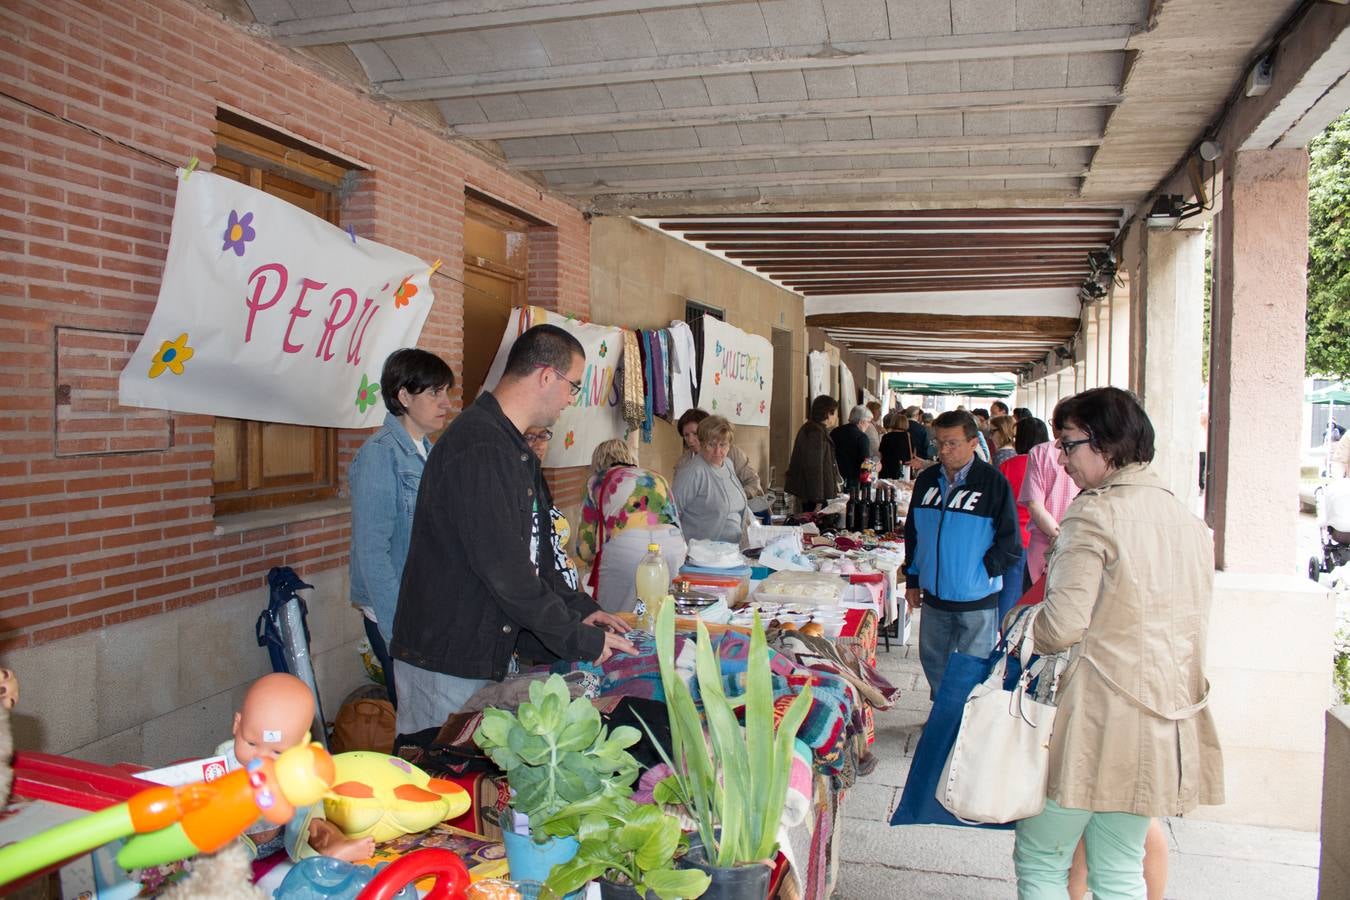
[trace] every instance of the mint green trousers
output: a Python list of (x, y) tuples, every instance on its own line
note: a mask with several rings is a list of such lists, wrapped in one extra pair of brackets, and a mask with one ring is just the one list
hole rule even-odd
[(1068, 873), (1078, 841), (1085, 837), (1089, 887), (1095, 900), (1147, 900), (1143, 873), (1144, 844), (1151, 817), (1122, 813), (1106, 813), (1064, 808), (1047, 798), (1045, 809), (1036, 816), (1017, 822), (1014, 861), (1018, 882), (1018, 900), (1063, 900), (1067, 893)]

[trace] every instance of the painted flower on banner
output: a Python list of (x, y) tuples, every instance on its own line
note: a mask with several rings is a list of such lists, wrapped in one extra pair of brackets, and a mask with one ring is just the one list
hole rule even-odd
[(380, 385), (369, 381), (368, 377), (364, 373), (357, 393), (355, 403), (361, 413), (365, 413), (368, 408), (376, 404), (380, 398)]
[(418, 288), (410, 281), (413, 276), (409, 275), (404, 278), (399, 285), (394, 294), (394, 307), (399, 308), (407, 306), (412, 298), (418, 293)]
[(743, 403), (739, 401), (736, 405), (736, 409), (735, 411), (737, 416), (741, 416), (743, 413)]
[(192, 358), (194, 352), (192, 348), (187, 345), (188, 333), (182, 333), (173, 341), (164, 341), (160, 349), (152, 360), (149, 372), (149, 378), (156, 378), (167, 369), (177, 376), (183, 374), (185, 362)]
[(758, 410), (761, 415), (765, 412), (766, 404), (764, 400), (761, 400), (758, 406)]
[(574, 431), (568, 431), (564, 439), (564, 447), (569, 449), (575, 444), (575, 436)]
[(236, 210), (232, 210), (229, 215), (228, 223), (224, 235), (222, 251), (231, 250), (239, 257), (244, 257), (246, 244), (256, 238), (256, 230), (252, 227), (253, 213), (248, 211), (241, 217)]
[(599, 346), (598, 351), (598, 356), (602, 359), (606, 357), (608, 350), (606, 341), (602, 341)]
[(721, 372), (714, 372), (714, 383), (720, 385), (721, 376)]
[(711, 408), (715, 411), (718, 407), (718, 402), (715, 398), (711, 403)]
[(721, 356), (723, 352), (723, 347), (720, 343), (718, 340), (715, 344), (715, 356)]

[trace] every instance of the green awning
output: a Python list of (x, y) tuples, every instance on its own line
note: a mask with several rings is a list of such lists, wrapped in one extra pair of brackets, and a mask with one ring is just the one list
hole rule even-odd
[(1009, 397), (1015, 389), (1014, 382), (988, 380), (982, 381), (950, 379), (922, 381), (891, 379), (887, 382), (889, 389), (904, 394), (985, 397)]
[(1331, 385), (1310, 392), (1305, 395), (1305, 401), (1315, 405), (1325, 405), (1350, 406), (1350, 390), (1336, 385)]

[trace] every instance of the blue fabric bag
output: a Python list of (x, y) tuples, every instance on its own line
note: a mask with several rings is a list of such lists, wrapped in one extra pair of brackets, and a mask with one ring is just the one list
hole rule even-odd
[[(975, 825), (958, 820), (935, 798), (937, 784), (958, 732), (966, 700), (971, 690), (986, 679), (1005, 650), (1001, 645), (987, 659), (954, 652), (950, 657), (928, 720), (920, 737), (899, 804), (891, 819), (891, 825), (930, 824), (1001, 829), (1013, 828), (1012, 823)], [(1014, 653), (1008, 662), (1007, 676), (1015, 681), (1020, 673), (1017, 657)]]

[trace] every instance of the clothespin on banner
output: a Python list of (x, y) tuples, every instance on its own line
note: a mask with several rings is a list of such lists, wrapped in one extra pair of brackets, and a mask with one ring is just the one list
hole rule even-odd
[(182, 177), (185, 182), (196, 168), (199, 162), (198, 157), (194, 155), (190, 159), (185, 169)]
[(349, 224), (346, 229), (347, 232), (350, 237), (353, 244), (355, 245), (357, 242), (357, 238), (354, 230), (354, 226)]
[(428, 275), (428, 279), (437, 272), (442, 265), (442, 260), (438, 258), (432, 265), (429, 270)]

